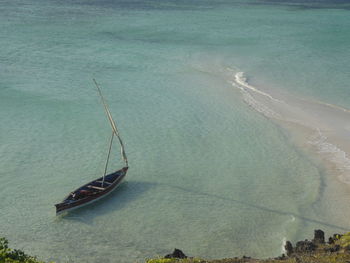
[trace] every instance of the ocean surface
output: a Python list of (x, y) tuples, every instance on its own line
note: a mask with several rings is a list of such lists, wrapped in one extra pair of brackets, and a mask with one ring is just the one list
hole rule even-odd
[[(281, 255), (285, 240), (295, 241), (312, 237), (314, 229), (324, 229), (327, 235), (350, 230), (349, 216), (350, 188), (350, 5), (348, 1), (180, 0), (70, 0), (1, 0), (0, 8), (0, 235), (8, 238), (13, 246), (46, 260), (61, 262), (143, 262), (146, 258), (162, 256), (179, 247), (190, 257), (219, 258), (248, 255), (254, 257), (271, 257)], [(126, 180), (112, 195), (90, 206), (56, 217), (54, 205), (75, 188), (102, 175), (107, 154), (111, 130), (92, 81), (93, 77), (100, 84), (124, 140), (130, 167)], [(108, 170), (119, 169), (122, 165), (117, 144)]]

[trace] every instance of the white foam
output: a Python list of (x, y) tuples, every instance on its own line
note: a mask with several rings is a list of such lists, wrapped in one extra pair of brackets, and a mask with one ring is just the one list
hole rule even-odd
[[(250, 106), (258, 112), (269, 118), (298, 125), (308, 129), (314, 135), (307, 140), (306, 135), (302, 139), (308, 144), (314, 146), (318, 155), (332, 163), (336, 170), (336, 174), (341, 181), (350, 185), (350, 160), (345, 150), (340, 149), (331, 139), (322, 134), (321, 130), (326, 129), (334, 135), (333, 137), (344, 136), (344, 130), (349, 131), (350, 127), (343, 124), (350, 121), (350, 110), (339, 106), (315, 100), (309, 100), (301, 98), (288, 97), (288, 100), (284, 100), (278, 99), (270, 94), (259, 89), (248, 83), (247, 78), (244, 72), (240, 71), (235, 73), (231, 83), (233, 87), (237, 88), (241, 91), (244, 101)], [(228, 69), (230, 71), (234, 73), (234, 70)], [(350, 149), (350, 143), (347, 148)]]
[(345, 183), (350, 184), (350, 160), (347, 156), (347, 153), (339, 148), (335, 145), (327, 141), (327, 137), (318, 129), (317, 131), (308, 142), (310, 144), (315, 146), (319, 154), (326, 155), (331, 162), (335, 165), (335, 167), (338, 171), (339, 179)]
[(287, 241), (287, 238), (285, 237), (283, 237), (282, 241), (281, 254), (285, 254), (286, 252), (285, 246)]
[(271, 95), (258, 89), (253, 86), (248, 84), (247, 79), (245, 76), (244, 72), (237, 72), (235, 75), (235, 79), (236, 83), (243, 87), (244, 87), (262, 95), (265, 96), (274, 101), (280, 102), (284, 102), (282, 101), (272, 97)]
[(253, 108), (257, 111), (263, 114), (267, 117), (273, 118), (277, 119), (281, 117), (280, 115), (269, 108), (263, 104), (257, 101), (256, 99), (243, 89), (240, 88), (242, 87), (237, 87), (241, 89), (244, 101)]
[(236, 80), (231, 83), (232, 85), (240, 90), (243, 96), (244, 101), (253, 108), (267, 117), (278, 119), (282, 117), (277, 113), (271, 109), (267, 106), (255, 99), (247, 90), (248, 89), (258, 93), (271, 99), (274, 100), (269, 94), (262, 92), (258, 90), (254, 87), (249, 85), (246, 81), (246, 77), (245, 77), (243, 72), (239, 72), (235, 74), (235, 79)]
[[(284, 226), (285, 230), (286, 231), (291, 228), (289, 225), (290, 223), (294, 223), (296, 219), (295, 216), (291, 215), (290, 214), (290, 219), (286, 221)], [(286, 254), (285, 246), (287, 241), (287, 237), (285, 235), (282, 239), (281, 252), (281, 254)]]

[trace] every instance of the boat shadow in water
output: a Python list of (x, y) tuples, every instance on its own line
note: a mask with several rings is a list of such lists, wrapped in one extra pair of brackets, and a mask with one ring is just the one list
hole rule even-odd
[(153, 183), (140, 181), (124, 181), (120, 186), (107, 196), (95, 202), (68, 212), (63, 213), (58, 216), (58, 220), (64, 219), (65, 220), (81, 221), (83, 223), (90, 224), (94, 218), (103, 215), (119, 210), (126, 206), (130, 203), (137, 199), (146, 192), (157, 184)]

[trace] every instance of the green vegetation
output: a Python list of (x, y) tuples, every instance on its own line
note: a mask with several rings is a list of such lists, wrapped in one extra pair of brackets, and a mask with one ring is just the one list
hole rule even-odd
[[(194, 258), (187, 258), (183, 259), (173, 258), (159, 258), (146, 260), (146, 263), (350, 263), (350, 232), (343, 235), (335, 235), (331, 238), (329, 243), (322, 242), (320, 243), (316, 243), (315, 248), (296, 251), (294, 252), (288, 257), (283, 256), (275, 259), (266, 259), (262, 260), (245, 257), (241, 258), (235, 258), (215, 260), (209, 260)], [(23, 251), (9, 248), (7, 239), (0, 237), (0, 263), (45, 263), (38, 260), (34, 257), (26, 254)], [(296, 248), (297, 250), (298, 244)]]
[[(284, 256), (273, 259), (265, 259), (263, 260), (244, 257), (242, 258), (234, 258), (215, 260), (210, 260), (191, 258), (181, 259), (171, 258), (173, 259), (162, 258), (149, 260), (145, 263), (350, 263), (350, 232), (341, 236), (337, 234), (330, 238), (329, 243), (312, 241), (307, 241), (302, 244), (297, 244), (293, 251), (289, 257)], [(315, 246), (310, 246), (310, 242), (314, 245)]]
[(350, 255), (342, 253), (342, 252), (334, 254), (335, 253), (322, 253), (316, 252), (314, 253), (301, 255), (297, 257), (293, 257), (282, 259), (268, 259), (262, 260), (246, 258), (223, 259), (219, 260), (212, 260), (186, 259), (153, 259), (146, 262), (149, 263), (350, 263)]
[(340, 235), (336, 235), (336, 238), (340, 240), (338, 242), (341, 247), (349, 250), (350, 246), (350, 232), (348, 233), (347, 233), (341, 236)]
[(0, 237), (0, 263), (44, 263), (40, 261), (39, 261), (34, 257), (28, 255), (23, 252), (23, 251), (15, 249), (12, 249), (8, 247), (8, 240), (4, 238)]

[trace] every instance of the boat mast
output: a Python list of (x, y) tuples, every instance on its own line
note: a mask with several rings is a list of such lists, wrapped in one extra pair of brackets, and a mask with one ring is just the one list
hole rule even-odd
[(114, 132), (112, 130), (112, 135), (110, 141), (108, 153), (107, 159), (106, 161), (104, 173), (102, 181), (102, 187), (104, 187), (105, 176), (106, 176), (108, 164), (109, 162), (111, 150), (112, 145), (114, 136)]
[[(119, 142), (121, 146), (121, 155), (123, 160), (124, 160), (126, 167), (128, 167), (128, 162), (125, 151), (124, 146), (124, 145), (121, 139), (115, 122), (114, 119), (113, 119), (108, 107), (106, 101), (103, 96), (100, 88), (95, 79), (93, 79), (95, 85), (98, 91), (103, 105), (107, 116), (111, 125), (113, 133), (118, 139)], [(107, 163), (108, 165), (108, 160)], [(111, 142), (112, 144), (112, 141)], [(111, 148), (111, 145), (110, 146)]]

